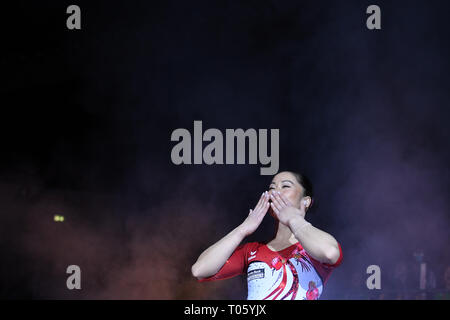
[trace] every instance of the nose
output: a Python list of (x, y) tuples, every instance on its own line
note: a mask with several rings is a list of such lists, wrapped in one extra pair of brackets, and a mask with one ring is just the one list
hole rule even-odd
[(276, 188), (271, 190), (270, 190), (269, 194), (275, 194), (273, 193), (278, 192), (282, 193), (282, 189), (280, 188)]

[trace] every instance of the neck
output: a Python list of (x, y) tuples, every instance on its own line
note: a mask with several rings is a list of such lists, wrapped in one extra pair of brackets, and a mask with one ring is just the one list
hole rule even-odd
[(275, 237), (272, 241), (282, 244), (293, 244), (297, 242), (299, 241), (295, 238), (295, 236), (287, 225), (285, 225), (280, 222), (278, 222), (276, 229)]

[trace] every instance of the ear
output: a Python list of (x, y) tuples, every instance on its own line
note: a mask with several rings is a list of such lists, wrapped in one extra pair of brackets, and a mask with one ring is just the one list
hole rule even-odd
[(302, 199), (304, 200), (302, 200), (306, 208), (306, 209), (310, 209), (309, 208), (312, 204), (312, 198), (308, 196), (307, 196)]

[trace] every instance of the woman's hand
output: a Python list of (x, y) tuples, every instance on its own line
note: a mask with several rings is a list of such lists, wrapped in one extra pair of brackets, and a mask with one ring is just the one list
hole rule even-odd
[(313, 226), (304, 219), (306, 210), (305, 207), (304, 199), (301, 200), (300, 208), (296, 208), (285, 196), (278, 192), (273, 192), (271, 195), (271, 207), (278, 220), (290, 228), (295, 237), (310, 256), (323, 263), (333, 265), (339, 260), (341, 253), (337, 240), (331, 235)]
[(293, 206), (292, 204), (284, 195), (277, 191), (275, 191), (270, 194), (271, 201), (271, 207), (277, 219), (282, 223), (289, 226), (289, 223), (292, 219), (301, 216), (303, 219), (305, 216), (305, 205), (303, 201), (301, 201), (301, 205), (300, 209)]
[(244, 222), (230, 232), (224, 237), (208, 248), (202, 253), (191, 268), (192, 275), (199, 279), (211, 276), (217, 273), (224, 265), (244, 238), (252, 233), (257, 229), (269, 208), (269, 196), (267, 192), (264, 192), (259, 201), (253, 210), (251, 210)]
[(253, 210), (251, 208), (248, 217), (244, 221), (239, 227), (244, 236), (247, 236), (251, 234), (258, 228), (262, 221), (269, 208), (269, 195), (267, 191), (262, 194), (262, 195), (259, 201)]

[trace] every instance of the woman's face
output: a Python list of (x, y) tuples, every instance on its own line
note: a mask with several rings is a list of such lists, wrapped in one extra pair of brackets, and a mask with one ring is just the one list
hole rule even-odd
[(282, 193), (295, 207), (300, 208), (300, 204), (303, 199), (307, 200), (307, 207), (310, 203), (310, 197), (303, 198), (304, 189), (299, 183), (293, 174), (289, 172), (281, 172), (274, 176), (269, 187), (269, 193), (273, 193), (274, 191), (278, 191)]

